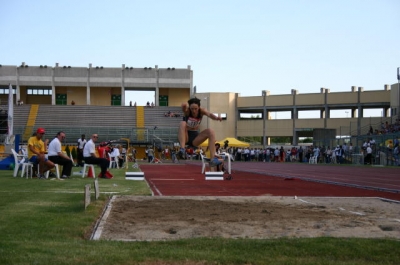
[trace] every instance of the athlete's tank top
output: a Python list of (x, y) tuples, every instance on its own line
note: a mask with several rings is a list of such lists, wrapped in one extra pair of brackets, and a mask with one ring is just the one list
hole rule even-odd
[(191, 110), (189, 108), (189, 112), (190, 112), (188, 116), (184, 116), (184, 121), (186, 121), (187, 125), (187, 126), (189, 129), (190, 130), (197, 130), (200, 124), (202, 119), (202, 115), (200, 114), (200, 110), (199, 108), (199, 113), (197, 117), (193, 117), (192, 114)]

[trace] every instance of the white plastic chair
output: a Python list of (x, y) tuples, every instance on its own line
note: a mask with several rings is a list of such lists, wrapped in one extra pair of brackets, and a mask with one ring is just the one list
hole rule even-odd
[(226, 153), (222, 153), (221, 156), (223, 156), (225, 162), (226, 160), (227, 162), (228, 163), (224, 163), (224, 167), (225, 166), (228, 173), (231, 174), (231, 165), (232, 157), (229, 153), (225, 152)]
[(201, 171), (203, 175), (205, 172), (206, 166), (209, 165), (210, 159), (205, 157), (204, 155), (200, 153), (200, 155), (202, 163), (202, 171)]
[(86, 168), (89, 168), (90, 167), (93, 173), (93, 178), (96, 178), (95, 171), (95, 169), (94, 164), (90, 164), (84, 163), (84, 166), (82, 172), (82, 178), (84, 178), (86, 174)]
[(210, 159), (204, 156), (204, 155), (200, 153), (201, 161), (202, 165), (201, 172), (203, 175), (206, 170), (206, 166), (208, 166), (210, 169), (211, 171), (210, 163)]
[(26, 172), (27, 178), (30, 176), (32, 179), (33, 164), (29, 162), (27, 157), (24, 155), (20, 155), (13, 149), (10, 150), (12, 151), (14, 158), (14, 171), (13, 176), (16, 177), (18, 173), (20, 166), (22, 166), (21, 178), (22, 177), (23, 177)]
[[(58, 164), (55, 164), (56, 175), (57, 179), (60, 179), (59, 166)], [(45, 178), (48, 179), (50, 172), (50, 170), (49, 170), (45, 172)], [(39, 167), (38, 165), (38, 169), (39, 171)]]
[(112, 168), (113, 166), (114, 163), (116, 167), (117, 168), (119, 169), (118, 161), (118, 157), (116, 156), (112, 156), (111, 153), (108, 153), (108, 156), (110, 160), (108, 161), (110, 161), (109, 166), (109, 168)]

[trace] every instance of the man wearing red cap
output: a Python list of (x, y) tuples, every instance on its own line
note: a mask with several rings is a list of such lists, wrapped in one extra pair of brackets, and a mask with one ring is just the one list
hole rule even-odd
[(39, 179), (45, 179), (44, 175), (44, 171), (45, 172), (55, 167), (54, 163), (49, 160), (45, 157), (46, 150), (48, 142), (47, 138), (44, 143), (42, 140), (43, 136), (45, 132), (44, 128), (38, 128), (35, 135), (29, 138), (28, 143), (28, 160), (34, 164), (39, 166)]

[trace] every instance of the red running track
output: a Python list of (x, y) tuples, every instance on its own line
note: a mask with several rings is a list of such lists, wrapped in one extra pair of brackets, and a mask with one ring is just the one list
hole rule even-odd
[(333, 197), (380, 197), (400, 201), (400, 177), (398, 168), (380, 168), (357, 166), (342, 166), (315, 165), (292, 163), (236, 162), (232, 164), (232, 172), (233, 180), (205, 180), (205, 175), (201, 173), (201, 163), (197, 161), (188, 161), (178, 165), (166, 163), (162, 164), (140, 165), (141, 170), (145, 173), (145, 177), (155, 196), (261, 196), (265, 195), (276, 196), (310, 196)]

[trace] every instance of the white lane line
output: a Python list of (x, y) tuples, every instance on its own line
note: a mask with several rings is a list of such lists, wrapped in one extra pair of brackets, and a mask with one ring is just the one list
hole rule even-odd
[[(295, 198), (296, 199), (297, 199), (302, 202), (314, 205), (318, 205), (315, 203), (309, 202), (299, 198), (298, 199), (296, 195)], [(363, 213), (351, 211), (348, 211), (350, 213), (362, 216), (366, 215)], [(346, 211), (344, 208), (340, 207), (337, 208), (342, 211)]]
[(151, 180), (165, 181), (178, 180), (180, 181), (185, 180), (195, 180), (193, 179), (156, 179), (152, 178)]

